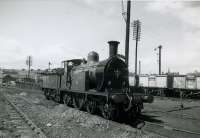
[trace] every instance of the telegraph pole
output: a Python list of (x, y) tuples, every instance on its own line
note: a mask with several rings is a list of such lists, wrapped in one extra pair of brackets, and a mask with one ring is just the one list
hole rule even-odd
[(30, 56), (28, 56), (26, 62), (27, 67), (28, 65), (28, 78), (30, 78), (30, 68), (32, 65), (32, 57)]
[(128, 68), (129, 65), (129, 42), (130, 28), (130, 17), (131, 5), (131, 1), (129, 0), (127, 2), (127, 9), (126, 24), (126, 32), (125, 47), (125, 61), (127, 65)]
[(49, 72), (50, 70), (50, 66), (52, 65), (50, 61), (48, 64)]
[(159, 75), (161, 75), (161, 54), (162, 46), (160, 46), (162, 45), (158, 46), (159, 50)]
[(30, 78), (30, 67), (31, 57), (29, 55), (28, 60), (28, 78)]
[(139, 59), (139, 76), (141, 73), (141, 61)]
[(161, 75), (161, 55), (162, 45), (159, 45), (159, 46), (153, 50), (156, 51), (157, 49), (158, 48), (159, 50), (157, 54), (158, 56), (158, 63), (159, 73), (157, 74)]

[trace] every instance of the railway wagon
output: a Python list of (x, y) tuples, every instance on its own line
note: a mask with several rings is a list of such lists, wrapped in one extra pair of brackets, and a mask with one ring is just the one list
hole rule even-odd
[[(184, 75), (144, 75), (143, 76), (139, 76), (139, 77), (142, 82), (140, 82), (140, 87), (144, 88), (144, 91), (148, 93), (150, 93), (154, 95), (163, 95), (176, 97), (181, 95), (179, 94), (183, 94), (183, 96), (189, 96), (189, 97), (200, 94), (200, 76)], [(143, 80), (148, 80), (148, 85), (144, 86), (145, 85), (142, 85)]]
[(146, 87), (148, 87), (148, 75), (140, 75), (139, 78), (139, 86)]
[[(149, 76), (145, 76), (145, 78), (148, 82), (148, 86), (144, 87), (145, 88), (145, 92), (150, 93), (154, 95), (163, 95), (165, 90), (170, 86), (168, 85), (170, 85), (168, 80), (169, 80), (168, 76), (166, 75), (151, 75)], [(143, 79), (144, 81), (144, 77), (142, 77)]]
[[(148, 84), (148, 75), (140, 75), (139, 78), (139, 86), (146, 87), (150, 86)], [(135, 76), (129, 76), (129, 82), (130, 86), (135, 86)]]
[(143, 102), (152, 102), (154, 98), (150, 98), (141, 94), (137, 94), (129, 88), (129, 79), (128, 74), (129, 74), (127, 66), (123, 59), (117, 54), (117, 50), (119, 42), (115, 41), (109, 41), (109, 57), (103, 61), (99, 61), (99, 54), (93, 51), (88, 54), (87, 60), (83, 59), (75, 59), (63, 61), (63, 66), (62, 71), (58, 72), (59, 71), (53, 72), (43, 73), (44, 80), (43, 87), (44, 94), (47, 99), (53, 99), (58, 102), (64, 102), (67, 106), (71, 106), (81, 110), (85, 110), (93, 115), (97, 110), (101, 112), (102, 116), (107, 119), (115, 120), (121, 116), (126, 116), (129, 118), (135, 118), (139, 114), (143, 108)]
[(156, 76), (152, 76), (152, 75), (148, 77), (148, 87), (153, 88), (157, 87), (156, 86)]
[(197, 89), (197, 80), (195, 76), (186, 76), (186, 87), (185, 85), (186, 89)]
[(55, 90), (59, 89), (60, 85), (60, 75), (59, 77), (58, 73), (52, 72), (48, 72), (45, 74), (43, 74), (43, 88), (50, 88), (50, 85), (52, 89), (57, 89)]
[(168, 86), (168, 79), (167, 75), (157, 75), (156, 78), (156, 87), (161, 88), (167, 88)]
[(177, 95), (178, 92), (186, 89), (186, 80), (185, 75), (148, 75), (144, 76), (140, 77), (140, 78), (148, 80), (148, 86), (145, 87), (140, 85), (142, 87), (144, 87), (145, 91), (154, 95), (166, 95), (168, 96)]
[(186, 76), (184, 75), (175, 75), (177, 76), (173, 76), (173, 88), (176, 89), (185, 89), (186, 87)]
[[(61, 83), (61, 79), (62, 75), (61, 75), (60, 71), (57, 70), (63, 70), (59, 68), (58, 69), (54, 69), (51, 71), (46, 71), (40, 74), (42, 74), (42, 90), (46, 90), (44, 92), (44, 94), (48, 100), (49, 99), (52, 97), (55, 97), (56, 91), (60, 91)], [(52, 92), (53, 91), (55, 92)]]
[(199, 91), (200, 89), (200, 76), (196, 76), (196, 86)]
[(135, 84), (135, 76), (129, 76), (129, 84), (130, 86), (134, 86)]

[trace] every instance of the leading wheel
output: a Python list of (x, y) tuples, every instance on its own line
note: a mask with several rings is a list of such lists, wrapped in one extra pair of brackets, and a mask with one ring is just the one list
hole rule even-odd
[(61, 96), (56, 94), (54, 98), (55, 101), (59, 103), (61, 103), (62, 102), (60, 97)]

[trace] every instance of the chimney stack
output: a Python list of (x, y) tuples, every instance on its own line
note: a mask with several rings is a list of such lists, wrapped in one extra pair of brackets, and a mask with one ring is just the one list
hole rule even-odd
[(108, 41), (109, 47), (109, 57), (116, 56), (118, 51), (118, 44), (121, 42), (115, 41)]

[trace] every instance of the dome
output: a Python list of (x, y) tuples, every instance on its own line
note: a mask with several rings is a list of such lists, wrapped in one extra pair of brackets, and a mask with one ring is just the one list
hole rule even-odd
[(93, 51), (88, 53), (87, 61), (88, 63), (93, 62), (99, 62), (99, 54), (97, 52)]

